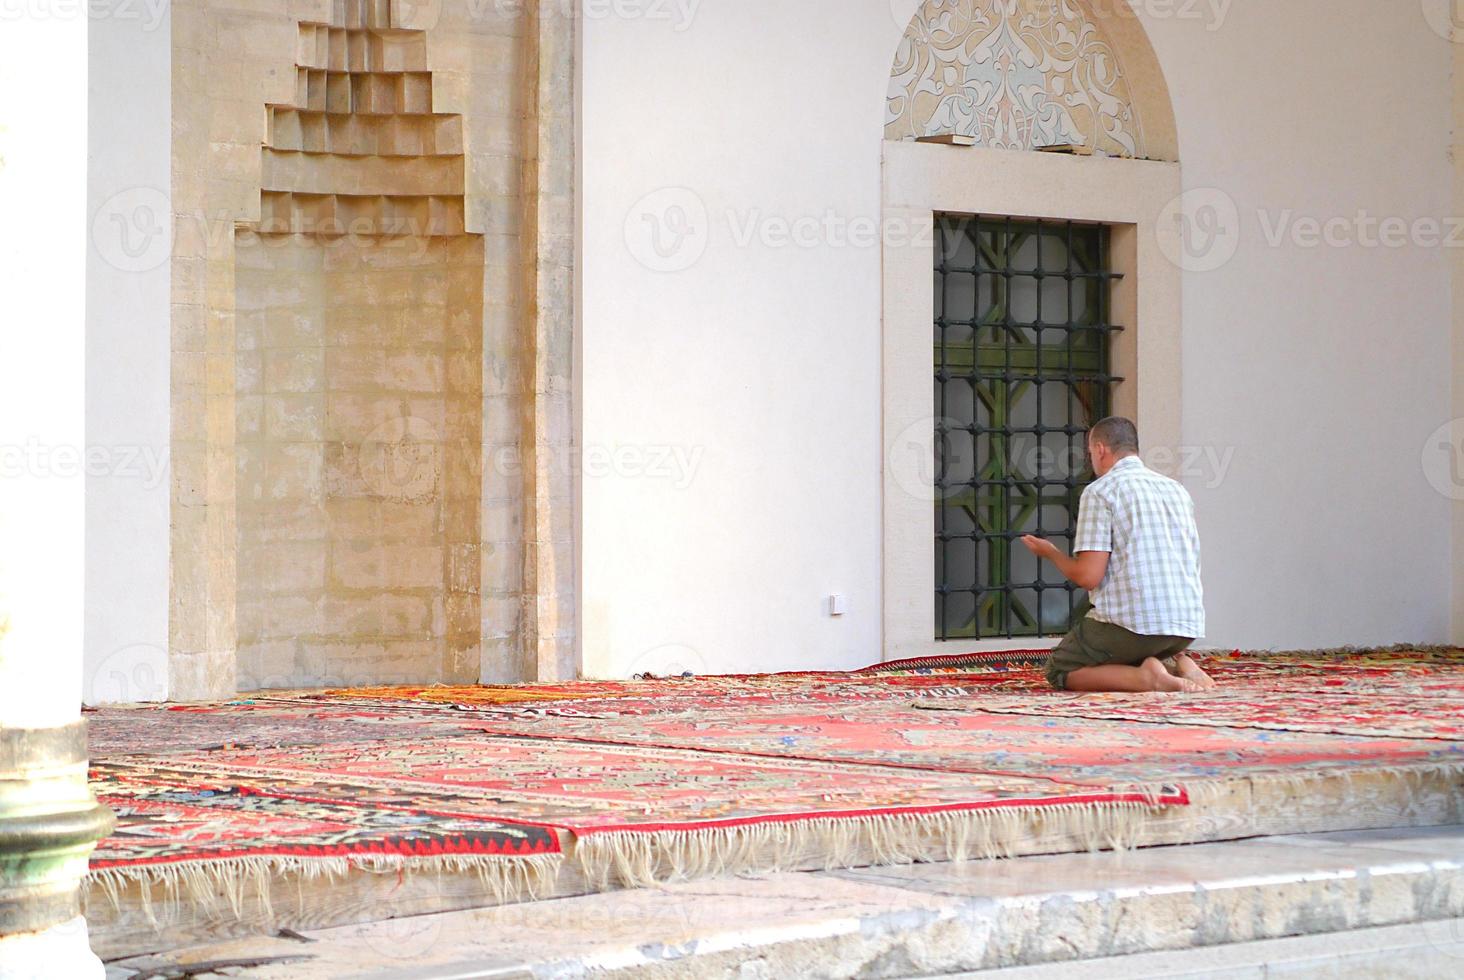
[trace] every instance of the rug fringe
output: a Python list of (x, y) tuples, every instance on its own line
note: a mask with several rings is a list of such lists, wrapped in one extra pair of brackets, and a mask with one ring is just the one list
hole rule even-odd
[(882, 814), (656, 832), (616, 831), (580, 835), (575, 838), (573, 854), (586, 878), (595, 888), (640, 887), (707, 876), (768, 873), (808, 869), (821, 859), (823, 869), (900, 865), (922, 862), (1006, 858), (1030, 852), (1034, 842), (1078, 840), (1089, 851), (1126, 849), (1136, 844), (1150, 816), (1167, 807), (1157, 802), (1110, 802), (993, 808), (918, 814)]
[(1191, 780), (1183, 783), (1193, 806), (1204, 807), (1219, 803), (1241, 783), (1248, 784), (1253, 790), (1258, 787), (1281, 788), (1295, 795), (1315, 793), (1318, 783), (1336, 783), (1339, 779), (1351, 784), (1363, 777), (1382, 777), (1399, 780), (1408, 795), (1407, 807), (1412, 808), (1419, 793), (1432, 785), (1453, 783), (1450, 795), (1456, 820), (1464, 817), (1464, 761), (1450, 761), (1378, 766), (1356, 769), (1324, 769), (1302, 772), (1261, 773), (1222, 779)]
[(353, 872), (421, 876), (432, 874), (476, 872), (486, 890), (498, 904), (535, 900), (549, 893), (564, 864), (563, 854), (508, 856), (464, 854), (415, 857), (392, 855), (354, 855), (342, 857), (251, 856), (187, 861), (160, 865), (93, 868), (87, 875), (87, 884), (99, 887), (115, 911), (123, 908), (124, 892), (136, 887), (140, 906), (150, 924), (157, 926), (155, 905), (172, 911), (185, 904), (198, 906), (206, 915), (228, 914), (239, 919), (251, 898), (258, 910), (272, 911), (271, 881), (286, 878), (299, 890), (297, 907), (304, 907), (304, 885), (322, 878), (336, 880)]

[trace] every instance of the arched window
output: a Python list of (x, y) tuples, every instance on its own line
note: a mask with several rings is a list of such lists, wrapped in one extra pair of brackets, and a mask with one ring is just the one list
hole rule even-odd
[[(1181, 273), (1175, 208), (1182, 191), (1174, 117), (1162, 72), (1141, 23), (1127, 3), (1104, 0), (924, 0), (903, 34), (891, 70), (885, 129), (883, 209), (887, 226), (911, 228), (909, 237), (887, 236), (883, 249), (886, 463), (885, 526), (885, 654), (892, 658), (939, 654), (947, 643), (1009, 645), (1014, 637), (1049, 643), (1066, 631), (1083, 595), (1016, 544), (1022, 534), (1036, 533), (1069, 548), (1080, 496), (1091, 476), (1085, 456), (1086, 429), (1108, 413), (1134, 416), (1152, 448), (1178, 446)], [(1021, 152), (1056, 148), (1068, 154)]]

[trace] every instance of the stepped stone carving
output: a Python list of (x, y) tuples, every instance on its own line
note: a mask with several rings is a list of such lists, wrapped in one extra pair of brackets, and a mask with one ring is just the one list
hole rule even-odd
[(480, 673), (484, 239), (464, 231), (464, 119), (436, 111), (423, 31), (392, 28), (385, 3), (337, 0), (330, 23), (300, 23), (294, 101), (270, 106), (260, 174), (261, 220), (241, 227), (235, 243), (238, 684), (243, 689), (383, 682), (416, 683), (475, 681)]
[(427, 5), (406, 0), (189, 0), (171, 9), (172, 86), (171, 425), (172, 498), (168, 686), (177, 700), (219, 698), (271, 683), (549, 680), (573, 676), (577, 665), (572, 472), (560, 463), (573, 453), (574, 17), (559, 16), (558, 3)]
[(269, 105), (261, 174), (261, 218), (256, 228), (263, 233), (451, 236), (465, 234), (463, 128), (461, 115), (434, 112), (432, 74), (427, 67), (425, 32), (392, 27), (389, 4), (383, 0), (335, 0), (331, 23), (300, 22), (293, 102)]

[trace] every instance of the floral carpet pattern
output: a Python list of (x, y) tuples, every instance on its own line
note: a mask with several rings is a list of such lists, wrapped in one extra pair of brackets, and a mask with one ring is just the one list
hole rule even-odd
[(477, 816), (413, 810), (388, 805), (362, 806), (352, 800), (307, 792), (311, 785), (288, 780), (264, 781), (250, 778), (223, 765), (206, 766), (203, 773), (154, 763), (102, 763), (92, 769), (93, 792), (118, 815), (118, 831), (100, 847), (92, 862), (93, 869), (166, 865), (170, 862), (278, 856), (297, 858), (388, 855), (423, 857), (436, 854), (515, 855), (559, 853), (559, 837), (549, 828)]
[(646, 717), (578, 719), (561, 717), (520, 719), (484, 726), (497, 733), (644, 746), (673, 747), (779, 758), (852, 762), (893, 767), (972, 773), (1001, 772), (1094, 785), (1151, 783), (1407, 764), (1464, 762), (1464, 742), (1242, 729), (1185, 723), (1128, 724), (1074, 714), (1054, 716), (982, 712), (980, 698), (932, 700), (933, 706), (960, 706), (961, 711), (926, 710), (910, 701), (859, 702), (836, 706), (781, 705), (747, 713), (741, 705), (709, 701), (695, 710)]
[(667, 876), (782, 867), (824, 852), (829, 862), (920, 859), (952, 840), (948, 853), (1001, 853), (996, 838), (1041, 832), (1114, 841), (1135, 819), (1192, 803), (1192, 791), (1238, 779), (1350, 776), (1380, 771), (1464, 774), (1464, 651), (1391, 651), (1362, 654), (1210, 657), (1204, 664), (1220, 684), (1214, 692), (1173, 696), (1081, 695), (1044, 688), (1040, 652), (971, 655), (878, 665), (862, 671), (473, 688), (422, 687), (262, 693), (225, 703), (91, 711), (94, 791), (119, 817), (118, 830), (94, 854), (92, 876), (112, 889), (136, 881), (211, 887), (245, 876), (317, 868), (476, 868), (504, 895), (528, 894), (574, 853), (584, 875), (630, 882)]

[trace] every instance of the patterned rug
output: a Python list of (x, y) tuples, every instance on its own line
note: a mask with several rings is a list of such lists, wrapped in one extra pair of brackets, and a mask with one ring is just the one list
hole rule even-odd
[(168, 881), (189, 873), (238, 878), (283, 869), (378, 867), (414, 861), (476, 868), (505, 892), (524, 890), (555, 867), (565, 832), (571, 830), (582, 871), (592, 879), (644, 884), (662, 877), (726, 870), (777, 869), (824, 850), (834, 866), (871, 850), (886, 860), (973, 856), (1002, 848), (994, 815), (1024, 812), (1048, 828), (1121, 838), (1136, 812), (1188, 802), (1182, 790), (1172, 786), (1096, 786), (1001, 773), (980, 775), (906, 769), (874, 770), (864, 765), (746, 757), (726, 753), (592, 744), (572, 741), (480, 736), (180, 754), (98, 763), (92, 773), (94, 792), (119, 815), (119, 830), (92, 857), (93, 876), (116, 886), (129, 880)]
[(1058, 693), (1042, 697), (983, 697), (966, 699), (922, 700), (918, 706), (934, 710), (950, 710), (1070, 718), (1122, 720), (1158, 725), (1197, 725), (1275, 731), (1464, 741), (1464, 696), (1422, 698), (1418, 696), (1381, 693), (1271, 691), (1255, 688), (1242, 691), (1221, 691), (1163, 699), (1133, 694), (1080, 694)]
[(1039, 671), (1024, 663), (969, 671), (922, 669), (905, 673), (802, 673), (738, 676), (700, 676), (692, 678), (618, 682), (601, 681), (512, 688), (485, 686), (442, 686), (430, 688), (364, 688), (317, 692), (270, 692), (260, 701), (287, 706), (330, 704), (382, 711), (442, 706), (470, 712), (509, 716), (615, 717), (677, 712), (692, 709), (710, 700), (753, 707), (793, 702), (835, 704), (861, 700), (901, 700), (917, 695), (925, 697), (964, 697), (988, 691), (1021, 691), (1045, 689), (1046, 685)]
[(562, 878), (567, 862), (593, 883), (642, 884), (684, 876), (806, 867), (812, 854), (829, 867), (1003, 854), (1049, 836), (1107, 846), (1132, 838), (1151, 814), (1240, 779), (1290, 786), (1303, 777), (1464, 771), (1464, 651), (1388, 651), (1365, 656), (1215, 657), (1205, 663), (1222, 685), (1214, 694), (1165, 697), (1079, 695), (1046, 690), (1038, 652), (942, 657), (877, 665), (864, 671), (500, 687), (428, 687), (270, 693), (223, 704), (90, 711), (96, 794), (119, 814), (119, 830), (94, 855), (92, 879), (115, 894), (140, 883), (166, 895), (231, 901), (279, 874), (344, 874), (351, 870), (472, 870), (505, 899), (530, 897)]
[(1464, 742), (1240, 729), (1187, 723), (1136, 724), (1071, 715), (1055, 717), (982, 711), (980, 698), (960, 701), (961, 711), (927, 711), (908, 700), (856, 702), (835, 707), (798, 705), (764, 707), (751, 714), (738, 704), (709, 701), (694, 711), (638, 717), (585, 719), (553, 716), (483, 722), (484, 731), (557, 739), (692, 749), (794, 759), (855, 762), (893, 767), (974, 773), (997, 772), (1095, 785), (1181, 783), (1188, 780), (1266, 776), (1380, 767), (1464, 763)]
[(452, 713), (434, 712), (411, 714), (389, 711), (287, 703), (261, 703), (246, 700), (213, 705), (163, 705), (86, 709), (89, 750), (92, 758), (111, 759), (137, 755), (167, 754), (239, 747), (270, 747), (368, 741), (396, 738), (423, 738), (464, 733), (465, 727)]

